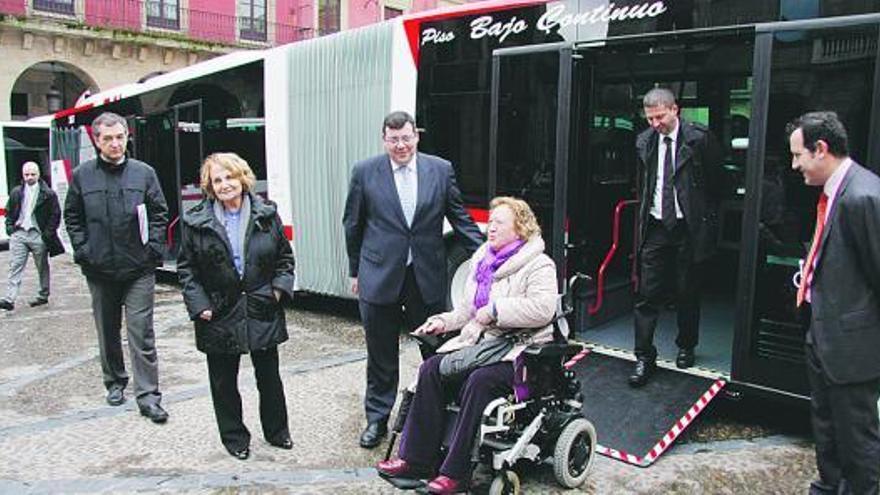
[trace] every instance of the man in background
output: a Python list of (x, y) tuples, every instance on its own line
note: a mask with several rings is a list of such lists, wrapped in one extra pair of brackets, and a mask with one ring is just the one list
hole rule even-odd
[(22, 167), (22, 184), (14, 188), (10, 194), (6, 207), (6, 231), (9, 236), (10, 257), (8, 282), (6, 296), (0, 302), (0, 309), (9, 311), (14, 309), (15, 302), (22, 282), (22, 278), (29, 254), (33, 257), (39, 277), (39, 288), (37, 296), (27, 302), (32, 307), (47, 304), (50, 293), (50, 276), (49, 257), (64, 253), (64, 248), (57, 234), (61, 216), (60, 205), (56, 194), (40, 177), (40, 169), (38, 164), (32, 161), (26, 161)]

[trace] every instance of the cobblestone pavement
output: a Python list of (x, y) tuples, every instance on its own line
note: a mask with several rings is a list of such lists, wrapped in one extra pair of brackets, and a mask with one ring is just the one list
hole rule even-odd
[[(109, 407), (104, 401), (88, 288), (77, 268), (64, 256), (52, 260), (52, 295), (49, 305), (30, 309), (25, 302), (35, 290), (34, 265), (27, 266), (22, 294), (15, 311), (0, 313), (0, 493), (124, 493), (147, 492), (198, 494), (305, 493), (328, 494), (395, 493), (391, 487), (377, 478), (372, 468), (385, 450), (365, 451), (356, 445), (363, 422), (362, 405), (365, 359), (363, 336), (352, 303), (344, 301), (312, 305), (310, 297), (287, 312), (291, 341), (281, 347), (281, 363), (295, 448), (289, 452), (273, 448), (261, 439), (252, 369), (245, 357), (240, 380), (246, 421), (252, 432), (252, 458), (243, 462), (231, 458), (220, 444), (212, 411), (204, 356), (194, 349), (191, 326), (184, 311), (180, 294), (175, 285), (157, 285), (155, 314), (163, 404), (172, 416), (166, 425), (155, 425), (139, 415), (131, 394), (123, 407)], [(587, 482), (577, 493), (804, 493), (814, 472), (814, 458), (809, 440), (769, 430), (752, 438), (704, 442), (697, 439), (677, 446), (646, 470), (599, 457)], [(573, 493), (558, 488), (547, 465), (528, 469), (524, 477), (524, 493)], [(416, 346), (406, 341), (402, 353), (402, 384), (415, 377), (419, 359)], [(485, 493), (490, 481), (485, 472), (478, 472), (475, 493)], [(4, 284), (9, 252), (0, 252), (0, 279)]]

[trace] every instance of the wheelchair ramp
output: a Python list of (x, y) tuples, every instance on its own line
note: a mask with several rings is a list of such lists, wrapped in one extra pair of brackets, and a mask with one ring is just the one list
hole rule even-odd
[(595, 351), (586, 350), (567, 363), (566, 367), (575, 371), (583, 393), (583, 414), (595, 425), (598, 441), (597, 452), (612, 458), (643, 467), (651, 465), (695, 419), (726, 384), (725, 380), (709, 378), (663, 368), (659, 368), (646, 385), (640, 388), (631, 388), (626, 381), (634, 366), (633, 361), (600, 353)]

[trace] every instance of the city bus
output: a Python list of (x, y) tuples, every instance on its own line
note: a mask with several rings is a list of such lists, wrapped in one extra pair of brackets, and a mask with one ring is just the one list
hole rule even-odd
[[(590, 351), (580, 367), (588, 415), (608, 442), (602, 452), (638, 465), (649, 465), (715, 396), (753, 393), (805, 403), (809, 393), (804, 364), (804, 326), (795, 309), (795, 276), (811, 239), (817, 192), (792, 170), (784, 131), (785, 123), (808, 110), (836, 110), (849, 129), (853, 159), (875, 170), (880, 156), (879, 0), (752, 0), (500, 2), (492, 0), (402, 17), (380, 24), (251, 54), (221, 57), (197, 74), (160, 76), (142, 86), (93, 95), (85, 104), (56, 115), (52, 134), (76, 133), (102, 110), (118, 111), (132, 119), (133, 154), (157, 166), (173, 211), (169, 234), (170, 260), (176, 239), (175, 220), (195, 189), (199, 159), (211, 151), (225, 149), (241, 152), (255, 167), (269, 197), (276, 202), (296, 251), (299, 289), (349, 298), (341, 219), (351, 163), (381, 151), (380, 120), (392, 108), (413, 111), (421, 130), (420, 149), (452, 160), (467, 207), (477, 221), (486, 221), (488, 200), (497, 195), (521, 196), (535, 209), (557, 269), (561, 292), (571, 298), (571, 326)], [(663, 316), (656, 336), (662, 371), (647, 389), (628, 390), (625, 376), (631, 371), (635, 286), (635, 212), (638, 207), (635, 138), (647, 125), (641, 111), (641, 96), (656, 85), (671, 88), (677, 96), (682, 117), (709, 127), (724, 149), (718, 219), (718, 252), (703, 268), (703, 308), (696, 368), (675, 369), (674, 321)], [(461, 286), (466, 256), (450, 237), (450, 273), (453, 289)], [(71, 150), (53, 149), (53, 158), (70, 159)]]

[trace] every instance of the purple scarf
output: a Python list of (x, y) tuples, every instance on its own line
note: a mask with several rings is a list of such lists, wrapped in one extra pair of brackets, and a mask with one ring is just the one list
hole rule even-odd
[(474, 308), (478, 309), (488, 304), (491, 285), (493, 280), (494, 274), (499, 267), (511, 257), (518, 252), (521, 247), (525, 244), (524, 240), (519, 239), (509, 243), (496, 252), (490, 245), (483, 258), (478, 264), (475, 274), (475, 279), (477, 283), (474, 299)]

